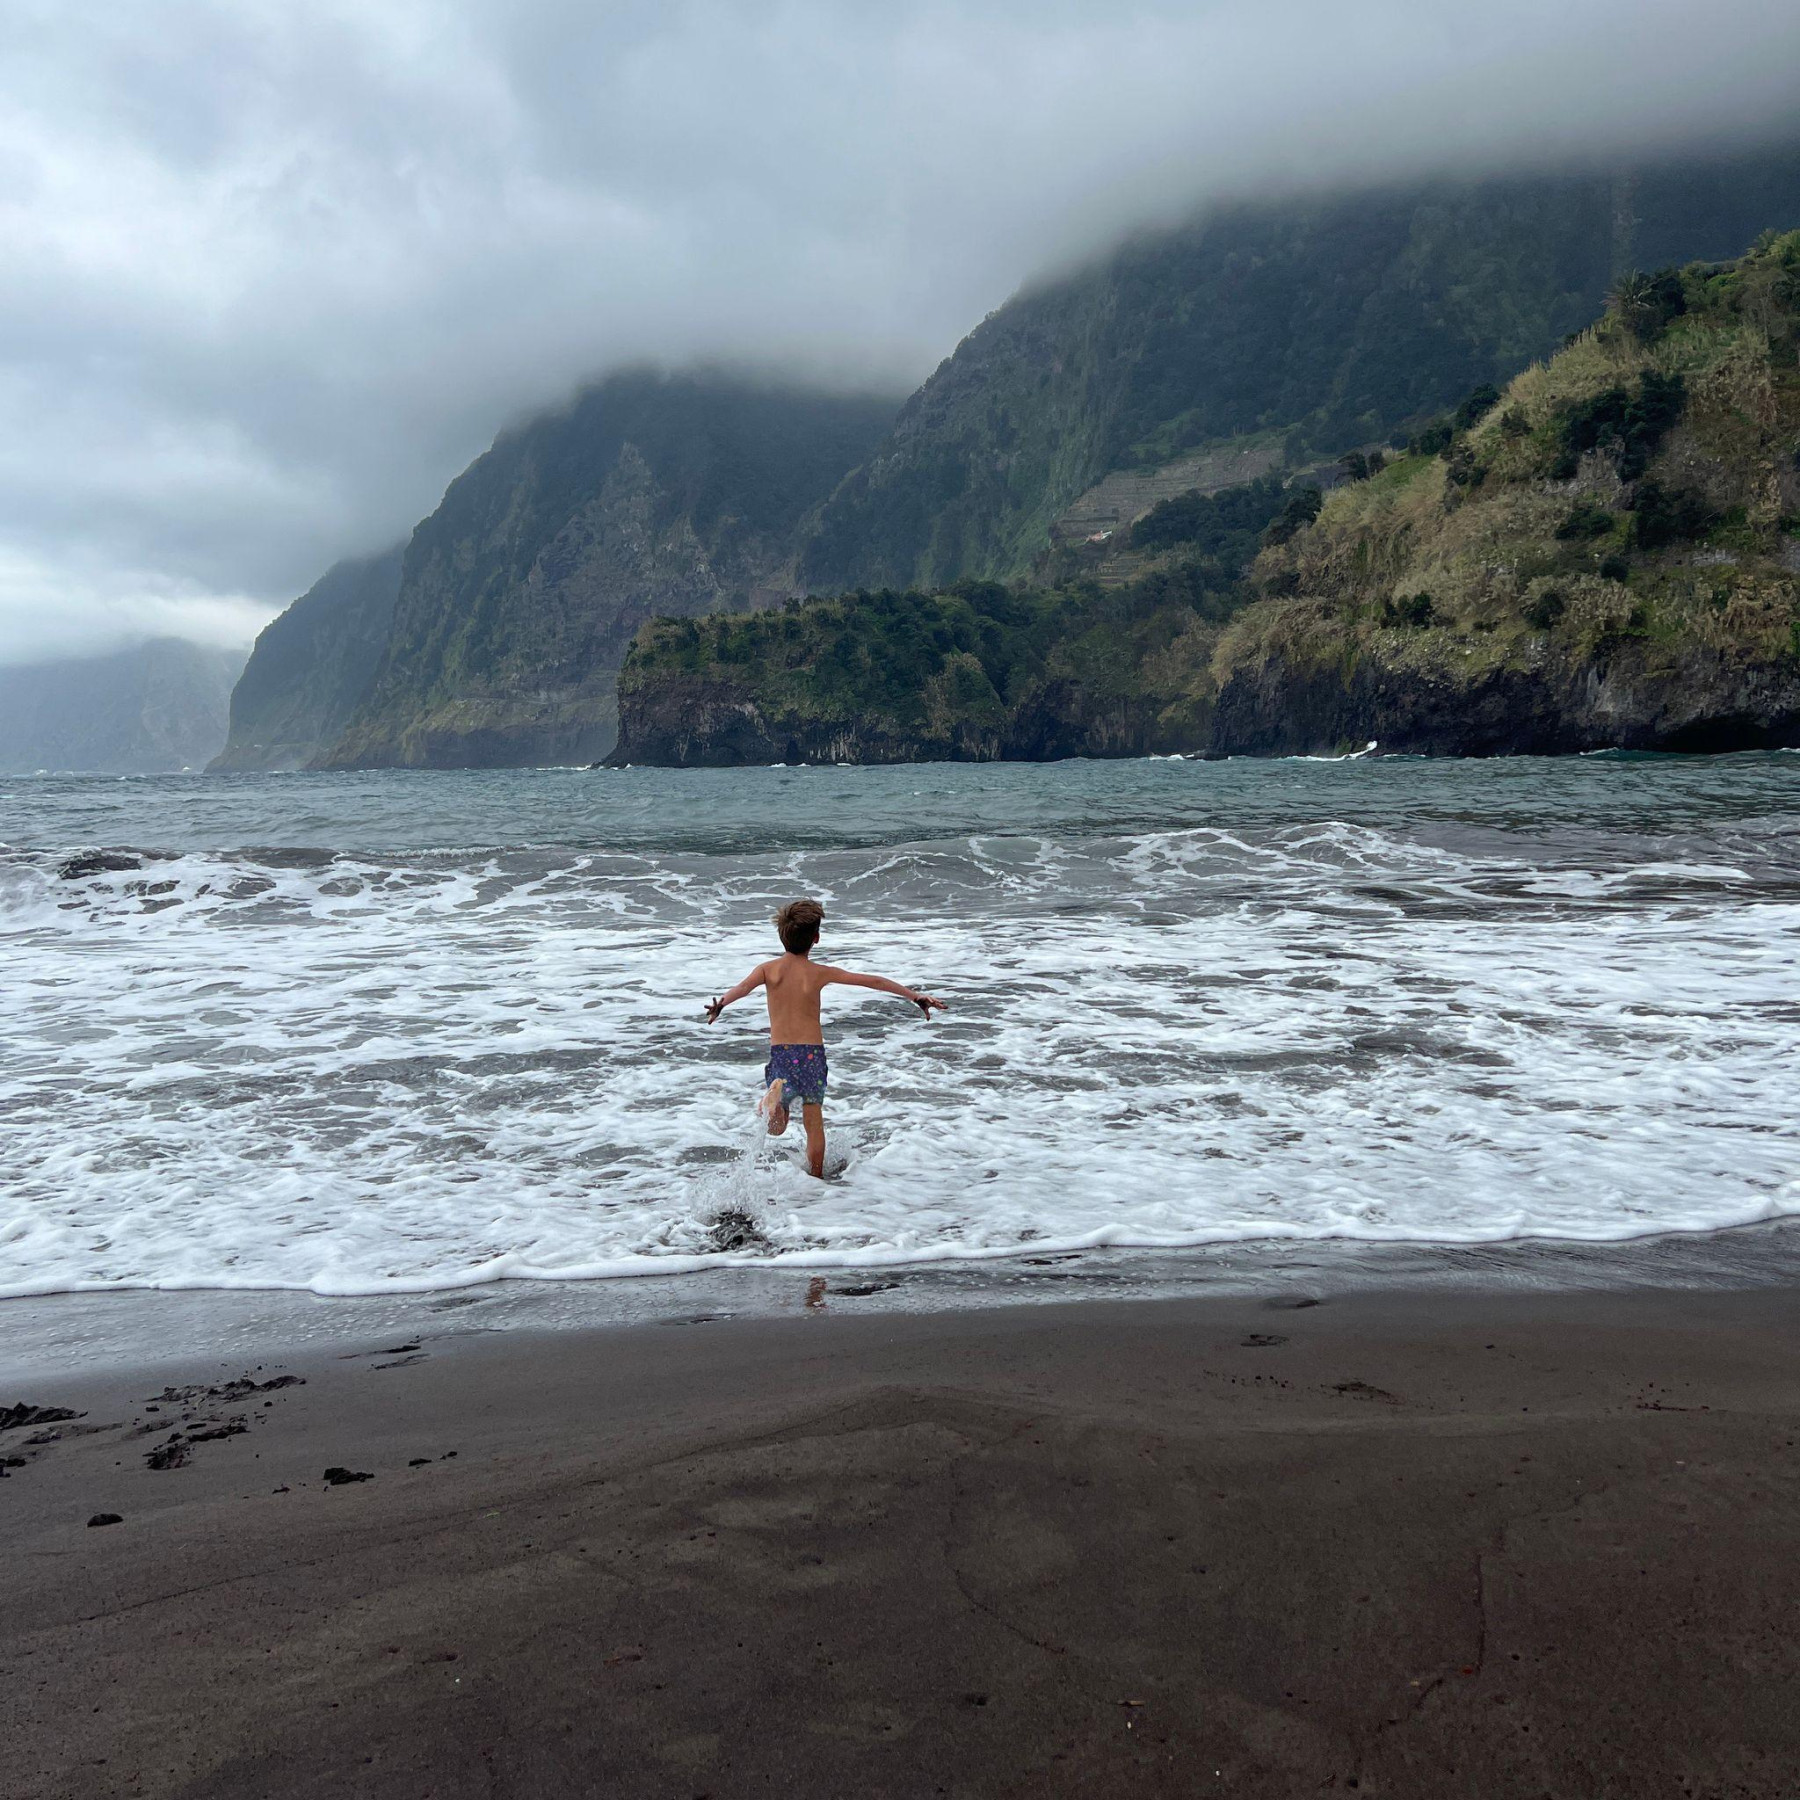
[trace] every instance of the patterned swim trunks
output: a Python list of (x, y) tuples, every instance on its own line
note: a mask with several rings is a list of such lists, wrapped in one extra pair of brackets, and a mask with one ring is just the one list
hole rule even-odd
[(826, 1053), (823, 1044), (800, 1044), (796, 1045), (771, 1045), (769, 1059), (764, 1072), (765, 1087), (780, 1078), (784, 1083), (783, 1104), (790, 1107), (798, 1102), (823, 1103), (827, 1079)]

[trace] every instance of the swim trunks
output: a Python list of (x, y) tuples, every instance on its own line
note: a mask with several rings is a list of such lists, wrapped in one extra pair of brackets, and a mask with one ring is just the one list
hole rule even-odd
[(827, 1079), (826, 1053), (823, 1044), (800, 1044), (796, 1045), (771, 1045), (769, 1059), (764, 1072), (765, 1087), (778, 1079), (784, 1081), (783, 1104), (789, 1106), (797, 1102), (823, 1103)]

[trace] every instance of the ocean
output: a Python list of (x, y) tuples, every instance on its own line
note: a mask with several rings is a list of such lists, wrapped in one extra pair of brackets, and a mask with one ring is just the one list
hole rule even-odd
[[(1800, 1041), (1800, 755), (1144, 762), (679, 771), (625, 769), (0, 780), (0, 1295), (158, 1288), (292, 1289), (341, 1296), (750, 1268), (910, 1265), (1122, 1246), (1627, 1240), (1800, 1214), (1795, 1048)], [(830, 1181), (805, 1176), (798, 1131), (772, 1143), (753, 1114), (766, 1036), (758, 997), (706, 1025), (703, 1003), (776, 950), (770, 913), (802, 893), (825, 901), (824, 958), (924, 986), (950, 1003), (932, 1023), (893, 998), (841, 991), (828, 997)]]

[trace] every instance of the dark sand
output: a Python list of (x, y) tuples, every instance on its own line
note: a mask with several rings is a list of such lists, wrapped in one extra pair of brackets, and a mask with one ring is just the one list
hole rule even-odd
[[(362, 1344), (372, 1353), (47, 1381), (0, 1398), (85, 1408), (88, 1431), (25, 1450), (32, 1427), (0, 1434), (0, 1455), (32, 1458), (0, 1483), (0, 1794), (12, 1796), (551, 1796), (1312, 1795), (1531, 1798), (1800, 1794), (1800, 1327), (1792, 1292), (1358, 1295), (1299, 1310), (1250, 1299), (1150, 1301), (858, 1319), (850, 1296), (788, 1318)], [(216, 1382), (298, 1373), (307, 1385), (144, 1412), (164, 1382)], [(193, 1446), (186, 1466), (153, 1473), (143, 1460), (186, 1416), (252, 1426)], [(375, 1478), (327, 1488), (328, 1465)]]

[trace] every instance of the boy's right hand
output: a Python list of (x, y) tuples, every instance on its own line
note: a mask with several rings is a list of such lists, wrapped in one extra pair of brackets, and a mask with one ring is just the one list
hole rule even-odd
[(706, 1020), (709, 1024), (715, 1022), (725, 1008), (725, 1002), (721, 999), (715, 997), (708, 1002), (705, 1010), (706, 1014)]

